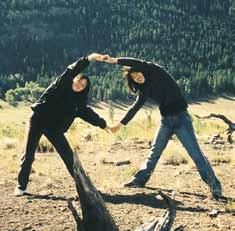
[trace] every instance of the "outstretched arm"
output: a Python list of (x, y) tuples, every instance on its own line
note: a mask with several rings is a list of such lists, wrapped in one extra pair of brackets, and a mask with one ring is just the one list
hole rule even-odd
[(84, 105), (79, 106), (77, 110), (77, 116), (84, 120), (85, 121), (93, 125), (93, 126), (97, 126), (101, 128), (106, 130), (106, 132), (109, 128), (106, 123), (106, 121), (102, 118), (95, 112), (94, 113), (93, 109), (88, 106), (84, 104)]
[(69, 73), (69, 74), (72, 78), (74, 77), (84, 70), (89, 64), (90, 63), (87, 56), (85, 56), (78, 59), (78, 60), (68, 66), (67, 69)]
[(74, 77), (84, 70), (89, 64), (92, 61), (104, 61), (107, 57), (109, 55), (104, 55), (96, 53), (93, 53), (91, 54), (78, 59), (77, 61), (73, 63), (68, 66), (68, 70), (70, 70), (70, 74)]
[(144, 104), (147, 98), (146, 97), (143, 93), (139, 93), (139, 94), (136, 99), (136, 100), (128, 111), (124, 117), (121, 121), (121, 124), (126, 125), (128, 124), (130, 120), (134, 117), (139, 110)]
[(128, 111), (124, 117), (120, 122), (120, 123), (115, 126), (110, 128), (110, 130), (114, 133), (118, 131), (121, 127), (128, 124), (129, 122), (135, 115), (143, 105), (145, 102), (147, 98), (146, 96), (141, 93), (140, 93), (137, 98), (133, 105), (131, 107)]

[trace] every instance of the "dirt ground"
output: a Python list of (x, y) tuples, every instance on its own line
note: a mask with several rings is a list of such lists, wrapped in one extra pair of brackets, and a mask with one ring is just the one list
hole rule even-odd
[[(235, 214), (224, 212), (225, 202), (212, 200), (207, 186), (202, 182), (196, 169), (192, 162), (176, 166), (164, 164), (164, 153), (145, 189), (127, 189), (122, 187), (123, 183), (128, 180), (146, 158), (149, 151), (148, 141), (132, 140), (131, 141), (117, 142), (110, 145), (103, 145), (94, 141), (81, 143), (79, 154), (80, 160), (97, 189), (101, 191), (107, 206), (121, 231), (133, 230), (153, 217), (161, 217), (166, 210), (166, 205), (162, 199), (157, 197), (157, 190), (161, 190), (169, 196), (174, 196), (177, 207), (177, 212), (173, 228), (186, 224), (185, 230), (222, 231), (235, 230)], [(17, 198), (13, 196), (20, 157), (19, 150), (12, 150), (0, 154), (1, 163), (0, 174), (0, 231), (27, 230), (76, 230), (76, 224), (68, 207), (66, 199), (76, 196), (74, 184), (57, 153), (37, 153), (27, 191), (32, 194)], [(235, 179), (231, 176), (235, 176), (235, 162), (231, 162), (214, 166), (215, 171), (222, 183), (225, 197), (235, 198)], [(204, 144), (205, 141), (199, 140), (204, 152), (209, 153), (210, 160), (215, 152), (211, 144)], [(130, 165), (117, 166), (106, 162), (112, 161), (127, 160), (131, 161)], [(228, 155), (234, 155), (234, 145), (228, 145), (224, 148)], [(211, 218), (208, 214), (214, 209), (221, 211), (217, 217)], [(73, 203), (80, 215), (81, 213), (79, 202), (74, 199)], [(174, 139), (169, 142), (178, 146), (180, 151), (183, 151), (178, 141)]]

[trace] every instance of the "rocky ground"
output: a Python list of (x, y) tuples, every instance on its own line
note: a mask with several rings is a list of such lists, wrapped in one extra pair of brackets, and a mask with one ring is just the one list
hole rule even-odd
[[(105, 145), (91, 141), (81, 143), (79, 153), (80, 160), (94, 184), (102, 194), (108, 208), (121, 231), (135, 230), (138, 226), (154, 217), (159, 217), (163, 215), (167, 207), (164, 201), (156, 195), (158, 190), (174, 198), (177, 206), (177, 212), (174, 227), (181, 225), (186, 225), (185, 230), (222, 231), (235, 230), (235, 214), (225, 211), (226, 201), (212, 201), (207, 186), (202, 182), (194, 165), (190, 160), (187, 164), (173, 165), (165, 165), (164, 153), (154, 173), (144, 189), (127, 189), (122, 187), (123, 183), (129, 179), (147, 157), (150, 146), (148, 141), (133, 140), (113, 143), (109, 145)], [(19, 150), (3, 150), (0, 154), (0, 196), (0, 230), (4, 231), (23, 230), (76, 230), (76, 224), (67, 205), (67, 199), (76, 197), (76, 192), (73, 181), (67, 172), (60, 158), (57, 153), (37, 153), (27, 191), (31, 194), (17, 198), (13, 196), (20, 157)], [(230, 198), (235, 198), (235, 163), (233, 158), (235, 145), (222, 145), (220, 149), (232, 158), (228, 163), (218, 163), (214, 168), (223, 185), (224, 195)], [(200, 140), (201, 147), (207, 154), (211, 161), (219, 149), (204, 140)], [(177, 148), (178, 153), (184, 152), (178, 141), (174, 139), (169, 142)], [(81, 213), (78, 200), (72, 200), (80, 215)], [(215, 217), (211, 217), (209, 213), (216, 209), (219, 213)], [(120, 165), (116, 162), (130, 160), (129, 164)]]

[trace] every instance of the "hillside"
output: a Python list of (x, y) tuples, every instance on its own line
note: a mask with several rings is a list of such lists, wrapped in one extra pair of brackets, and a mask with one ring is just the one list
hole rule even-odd
[[(0, 58), (1, 62), (0, 73), (2, 80), (11, 74), (20, 73), (23, 77), (22, 85), (27, 81), (48, 82), (48, 78), (58, 74), (70, 63), (80, 56), (96, 51), (103, 53), (108, 53), (115, 56), (131, 56), (157, 62), (166, 67), (180, 83), (187, 96), (196, 97), (206, 94), (215, 94), (223, 92), (234, 93), (234, 75), (235, 61), (234, 57), (235, 49), (234, 42), (235, 22), (230, 0), (192, 0), (188, 1), (178, 0), (138, 0), (133, 1), (121, 0), (114, 1), (110, 0), (84, 0), (80, 1), (64, 0), (17, 1), (13, 0), (8, 0), (0, 2), (0, 19), (2, 23), (0, 30)], [(127, 98), (126, 91), (116, 78), (122, 74), (116, 70), (106, 65), (97, 64), (92, 66), (87, 73), (104, 76), (104, 80), (95, 79), (95, 83), (101, 90), (96, 89), (93, 95), (100, 99), (115, 99), (124, 94), (124, 98)], [(10, 88), (0, 82), (3, 93)], [(202, 84), (205, 89), (201, 90)]]

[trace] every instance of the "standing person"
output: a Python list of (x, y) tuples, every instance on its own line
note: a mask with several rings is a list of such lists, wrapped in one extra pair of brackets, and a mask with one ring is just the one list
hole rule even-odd
[(20, 196), (24, 195), (28, 183), (32, 165), (34, 160), (35, 152), (41, 136), (45, 135), (50, 142), (52, 143), (64, 162), (71, 176), (73, 176), (73, 152), (64, 134), (68, 129), (72, 123), (75, 117), (79, 117), (91, 124), (99, 127), (108, 131), (109, 129), (106, 124), (106, 121), (98, 116), (87, 104), (88, 95), (90, 88), (90, 81), (88, 77), (81, 73), (89, 64), (92, 60), (101, 61), (107, 56), (94, 53), (87, 57), (83, 57), (79, 59), (74, 63), (68, 66), (64, 73), (57, 78), (44, 92), (36, 103), (31, 106), (33, 112), (30, 118), (25, 151), (21, 163), (18, 176), (18, 183), (14, 193), (15, 196)]
[(181, 92), (177, 83), (169, 73), (161, 66), (157, 64), (132, 58), (114, 58), (110, 57), (104, 60), (104, 61), (110, 64), (115, 64), (124, 65), (124, 75), (126, 78), (129, 88), (132, 93), (138, 93), (138, 96), (135, 102), (117, 126), (111, 128), (112, 133), (118, 131), (122, 126), (127, 125), (137, 112), (143, 105), (148, 98), (152, 100), (159, 105), (160, 112), (162, 117), (159, 131), (156, 135), (148, 158), (142, 168), (136, 173), (131, 181), (127, 182), (124, 186), (129, 187), (143, 187), (149, 179), (163, 151), (172, 135), (175, 134), (183, 145), (194, 162), (202, 179), (209, 187), (214, 198), (217, 199), (222, 195), (222, 191), (220, 182), (217, 178), (209, 162), (201, 150), (197, 141), (192, 124), (192, 121), (187, 111), (187, 103)]

